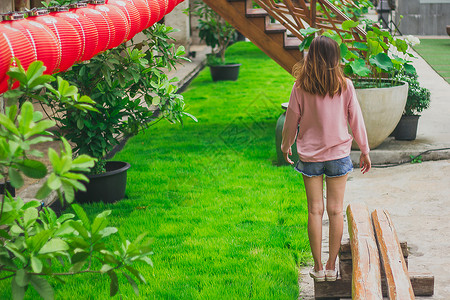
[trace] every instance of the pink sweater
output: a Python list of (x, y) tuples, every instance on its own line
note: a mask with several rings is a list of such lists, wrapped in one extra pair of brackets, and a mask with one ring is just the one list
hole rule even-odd
[(360, 106), (357, 100), (355, 90), (351, 80), (347, 79), (347, 89), (340, 95), (335, 95), (332, 99), (328, 94), (324, 97), (308, 93), (300, 89), (294, 84), (290, 98), (283, 130), (283, 137), (281, 149), (285, 154), (295, 141), (298, 124), (299, 130), (297, 138), (297, 149), (300, 159), (305, 162), (320, 162), (338, 159), (348, 156), (351, 150), (352, 137), (348, 130), (348, 124), (349, 124), (354, 137), (363, 154), (369, 153), (369, 149), (367, 135)]

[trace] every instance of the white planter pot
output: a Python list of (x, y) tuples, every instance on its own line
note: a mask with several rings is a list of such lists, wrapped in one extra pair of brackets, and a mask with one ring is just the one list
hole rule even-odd
[[(374, 88), (356, 89), (356, 93), (362, 112), (368, 136), (370, 150), (377, 147), (392, 133), (399, 121), (404, 110), (408, 94), (408, 85), (405, 81), (402, 85), (384, 88)], [(354, 140), (352, 147), (352, 149), (359, 149), (359, 148)]]

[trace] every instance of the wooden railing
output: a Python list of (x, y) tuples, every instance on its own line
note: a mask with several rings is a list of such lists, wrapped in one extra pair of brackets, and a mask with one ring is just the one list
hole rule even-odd
[[(366, 33), (361, 27), (356, 27), (351, 30), (344, 30), (340, 25), (345, 21), (350, 19), (346, 15), (330, 2), (326, 0), (282, 0), (280, 3), (273, 0), (254, 0), (260, 7), (267, 11), (267, 13), (281, 24), (295, 36), (301, 40), (305, 37), (300, 33), (300, 29), (311, 27), (319, 29), (323, 32), (329, 30), (333, 30), (344, 40), (345, 33), (350, 33), (355, 41), (360, 41), (365, 38)], [(344, 0), (349, 4), (356, 5), (350, 0)], [(320, 9), (316, 10), (318, 6)]]

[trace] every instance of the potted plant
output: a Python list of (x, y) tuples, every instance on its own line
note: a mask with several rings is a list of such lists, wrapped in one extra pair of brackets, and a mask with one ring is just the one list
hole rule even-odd
[(207, 56), (207, 64), (210, 68), (210, 70), (213, 81), (228, 80), (234, 81), (238, 79), (240, 64), (227, 62), (225, 58), (225, 53), (228, 46), (237, 39), (237, 33), (235, 29), (219, 15), (206, 4), (202, 1), (196, 0), (193, 5), (193, 14), (199, 17), (198, 22), (199, 36), (201, 40), (205, 41), (206, 45), (210, 46), (213, 52)]
[[(369, 143), (371, 149), (378, 147), (392, 132), (398, 123), (405, 107), (408, 91), (408, 83), (398, 80), (395, 76), (399, 74), (410, 73), (417, 73), (410, 63), (410, 58), (414, 56), (408, 51), (409, 47), (406, 41), (393, 37), (388, 31), (382, 30), (375, 26), (368, 26), (367, 35), (358, 41), (354, 40), (350, 33), (338, 35), (335, 31), (327, 31), (322, 34), (334, 39), (340, 45), (342, 61), (345, 74), (351, 78), (354, 84), (365, 122)], [(308, 47), (318, 29), (309, 28), (301, 32), (306, 36), (300, 47), (300, 51)], [(349, 30), (359, 25), (357, 21), (349, 20), (342, 23), (342, 29)], [(357, 149), (356, 142), (352, 147)]]
[(429, 90), (421, 86), (417, 80), (418, 76), (417, 74), (405, 74), (403, 75), (399, 75), (397, 78), (408, 83), (408, 95), (404, 111), (400, 121), (394, 131), (395, 139), (400, 140), (415, 140), (417, 135), (418, 121), (420, 117), (420, 113), (425, 109), (429, 108), (431, 94)]
[(184, 105), (183, 96), (176, 93), (177, 89), (173, 81), (168, 78), (164, 71), (173, 67), (177, 61), (184, 58), (184, 47), (175, 48), (169, 35), (174, 29), (161, 24), (156, 24), (145, 32), (148, 39), (138, 43), (131, 41), (128, 45), (123, 44), (96, 56), (86, 63), (74, 65), (72, 69), (60, 75), (65, 79), (77, 86), (82, 94), (89, 95), (95, 102), (96, 111), (83, 111), (62, 108), (56, 103), (46, 103), (50, 108), (48, 115), (56, 120), (61, 134), (67, 138), (74, 146), (75, 155), (86, 154), (97, 159), (95, 166), (89, 176), (90, 180), (86, 193), (77, 194), (77, 201), (82, 202), (100, 201), (107, 202), (114, 202), (124, 197), (126, 181), (126, 172), (130, 165), (125, 162), (111, 162), (106, 160), (108, 154), (130, 137), (164, 119), (173, 123), (182, 121), (183, 114), (193, 117), (184, 111)]

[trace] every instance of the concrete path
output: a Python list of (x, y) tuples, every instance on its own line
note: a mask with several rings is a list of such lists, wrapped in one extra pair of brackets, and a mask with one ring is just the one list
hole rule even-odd
[[(450, 149), (438, 151), (433, 151), (423, 155), (425, 162), (418, 164), (409, 163), (387, 168), (374, 168), (368, 174), (363, 175), (357, 170), (350, 174), (344, 204), (345, 209), (349, 203), (364, 203), (368, 205), (370, 210), (377, 208), (387, 209), (391, 215), (400, 240), (407, 241), (410, 254), (409, 259), (409, 267), (411, 271), (424, 272), (432, 272), (435, 277), (435, 295), (431, 297), (425, 297), (416, 299), (450, 299), (450, 222), (450, 177)], [(430, 108), (424, 111), (420, 120), (417, 139), (411, 142), (401, 141), (396, 141), (392, 138), (388, 139), (377, 149), (370, 152), (373, 162), (377, 164), (396, 163), (409, 159), (409, 155), (416, 155), (425, 151), (450, 147), (450, 85), (431, 68), (423, 59), (419, 58), (414, 64), (419, 74), (419, 80), (423, 86), (431, 90), (432, 99)], [(314, 299), (313, 283), (308, 274), (309, 266), (300, 270), (300, 299)], [(323, 223), (323, 243), (324, 261), (327, 257), (328, 239), (328, 221), (326, 216)], [(354, 152), (351, 157), (355, 160), (359, 157), (359, 152)], [(348, 237), (347, 224), (344, 229), (344, 237)], [(429, 161), (439, 159), (439, 161)]]

